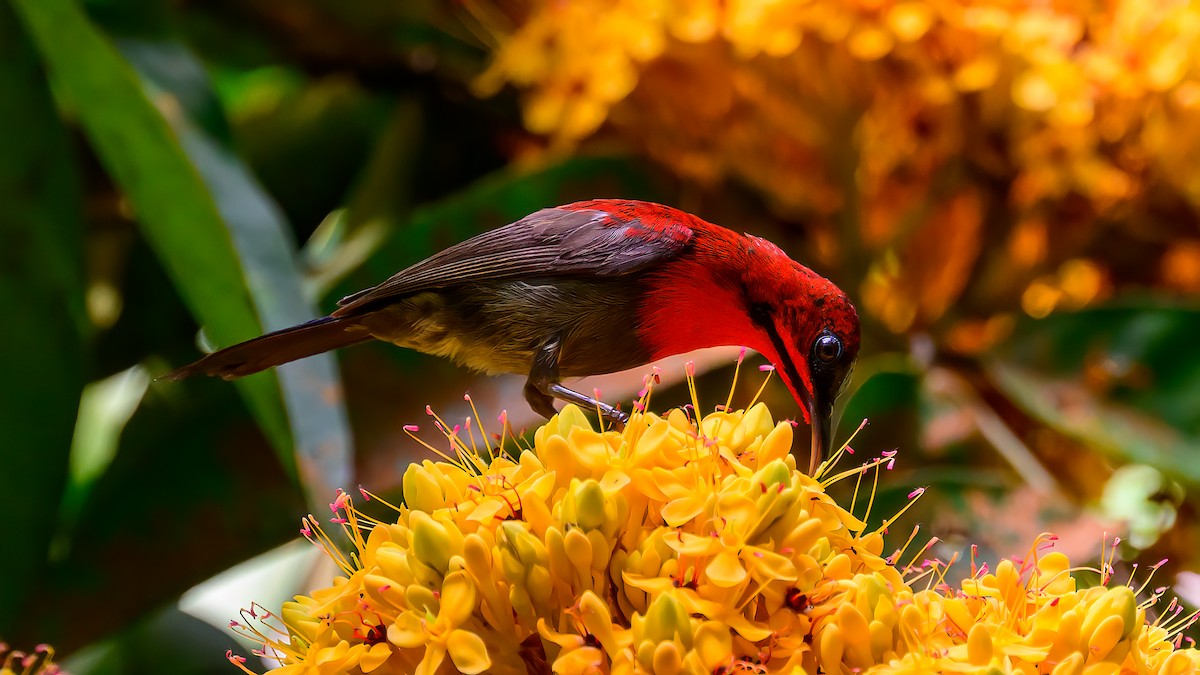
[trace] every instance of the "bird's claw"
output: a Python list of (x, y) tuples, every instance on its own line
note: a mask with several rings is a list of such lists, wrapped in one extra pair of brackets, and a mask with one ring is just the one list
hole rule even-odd
[(608, 418), (612, 425), (612, 429), (619, 432), (623, 431), (630, 418), (629, 414), (610, 406), (605, 405), (601, 410), (602, 417)]

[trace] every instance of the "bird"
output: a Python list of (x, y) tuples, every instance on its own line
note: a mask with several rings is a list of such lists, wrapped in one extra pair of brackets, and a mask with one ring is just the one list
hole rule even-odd
[(744, 346), (761, 353), (776, 369), (811, 428), (810, 472), (814, 472), (830, 449), (832, 407), (852, 368), (860, 346), (860, 322), (854, 305), (837, 285), (787, 256), (778, 246), (758, 236), (738, 233), (677, 209), (652, 202), (616, 199), (593, 199), (540, 210), (507, 225), (477, 235), (403, 269), (380, 284), (342, 298), (331, 314), (215, 351), (164, 376), (173, 381), (199, 373), (232, 380), (311, 355), (376, 340), (443, 357), (485, 374), (515, 373), (527, 376), (523, 394), (532, 409), (547, 419), (556, 414), (555, 399), (594, 409), (620, 425), (629, 419), (623, 411), (562, 385), (562, 379), (609, 373), (642, 366), (662, 358), (713, 346)]

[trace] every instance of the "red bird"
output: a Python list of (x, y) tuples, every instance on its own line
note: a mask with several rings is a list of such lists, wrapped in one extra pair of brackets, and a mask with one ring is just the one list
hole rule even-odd
[(459, 243), (403, 270), (377, 286), (343, 298), (331, 315), (256, 338), (210, 354), (168, 376), (175, 380), (198, 372), (233, 379), (321, 352), (376, 339), (451, 359), (481, 372), (528, 374), (524, 394), (532, 409), (548, 418), (555, 413), (554, 398), (601, 410), (614, 420), (625, 422), (626, 414), (561, 385), (560, 378), (603, 374), (636, 367), (664, 357), (710, 346), (746, 346), (763, 354), (775, 366), (812, 427), (812, 469), (829, 450), (831, 407), (859, 350), (859, 321), (853, 305), (836, 285), (786, 256), (776, 245), (755, 236), (740, 235), (673, 208), (641, 201), (593, 200), (540, 210), (518, 221)]

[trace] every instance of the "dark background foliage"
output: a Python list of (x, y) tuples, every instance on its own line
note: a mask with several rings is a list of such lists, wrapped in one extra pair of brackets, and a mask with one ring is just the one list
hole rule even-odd
[[(180, 594), (223, 570), (294, 539), (299, 515), (322, 508), (336, 486), (395, 492), (406, 463), (424, 454), (401, 430), (431, 404), (450, 420), (468, 413), (461, 396), (469, 390), (485, 416), (506, 408), (519, 426), (537, 424), (519, 396), (521, 377), (479, 378), (445, 362), (377, 344), (315, 358), (235, 383), (208, 380), (152, 381), (209, 345), (225, 345), (329, 311), (336, 300), (450, 244), (548, 205), (601, 196), (653, 199), (685, 208), (719, 223), (767, 236), (859, 297), (882, 256), (847, 243), (841, 256), (825, 255), (824, 235), (852, 243), (862, 236), (853, 218), (811, 221), (750, 180), (699, 181), (658, 158), (618, 125), (566, 149), (524, 129), (516, 91), (479, 99), (470, 85), (488, 63), (489, 47), (473, 37), (454, 3), (292, 1), (12, 0), (0, 2), (0, 300), (6, 327), (0, 337), (0, 426), (5, 436), (0, 461), (1, 547), (0, 636), (14, 645), (52, 642), (78, 672), (156, 672), (165, 658), (174, 672), (229, 672), (222, 659), (231, 637), (176, 608)], [(932, 488), (900, 526), (943, 538), (933, 553), (944, 558), (974, 542), (990, 557), (1019, 554), (1038, 531), (1054, 530), (1075, 559), (1096, 558), (1104, 531), (1123, 533), (1122, 558), (1153, 562), (1168, 556), (1167, 576), (1196, 567), (1194, 514), (1200, 479), (1195, 449), (1200, 438), (1200, 318), (1194, 298), (1144, 275), (1163, 251), (1113, 236), (1088, 247), (1052, 236), (1068, 261), (1083, 251), (1106, 269), (1104, 296), (1033, 319), (1014, 294), (994, 292), (1006, 264), (978, 253), (1000, 245), (1006, 229), (956, 250), (949, 229), (907, 233), (918, 241), (904, 271), (921, 293), (923, 269), (969, 269), (941, 316), (897, 328), (885, 310), (865, 312), (865, 347), (843, 409), (840, 440), (864, 417), (872, 421), (854, 443), (861, 457), (900, 447), (901, 464), (881, 485), (881, 513), (902, 504), (914, 485)], [(703, 355), (701, 389), (715, 405), (730, 386), (733, 350)], [(680, 361), (668, 365), (655, 408), (683, 402)], [(640, 372), (602, 380), (607, 397), (627, 400), (640, 386)], [(777, 416), (798, 414), (777, 381), (765, 394)], [(1195, 237), (1195, 219), (1189, 207), (1160, 217)], [(748, 400), (762, 379), (753, 367), (740, 381), (733, 401)]]

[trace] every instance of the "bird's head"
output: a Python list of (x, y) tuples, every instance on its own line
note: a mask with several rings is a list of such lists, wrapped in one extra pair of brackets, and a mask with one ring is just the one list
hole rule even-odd
[(812, 430), (813, 470), (820, 458), (828, 456), (832, 438), (831, 418), (834, 401), (846, 382), (858, 353), (860, 342), (860, 330), (857, 312), (845, 293), (831, 282), (789, 258), (769, 242), (754, 238), (758, 254), (768, 263), (749, 265), (746, 269), (745, 290), (749, 304), (750, 319), (765, 339), (757, 348), (770, 360), (796, 400)]

